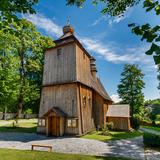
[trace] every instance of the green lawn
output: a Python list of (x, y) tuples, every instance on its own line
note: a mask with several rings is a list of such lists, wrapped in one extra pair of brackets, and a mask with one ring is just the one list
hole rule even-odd
[(0, 157), (4, 160), (132, 160), (128, 158), (123, 158), (107, 157), (102, 157), (90, 156), (70, 154), (56, 153), (47, 152), (37, 151), (27, 151), (7, 149), (0, 149)]
[[(17, 125), (14, 120), (7, 120), (9, 121), (4, 120), (0, 120), (0, 132), (22, 132), (31, 133), (36, 132), (37, 124), (37, 119), (22, 119), (18, 120), (18, 121)], [(14, 121), (14, 125), (13, 127), (13, 123)]]
[(112, 135), (107, 136), (101, 135), (101, 134), (100, 130), (99, 132), (93, 131), (95, 132), (92, 132), (88, 134), (81, 137), (81, 138), (92, 139), (103, 141), (114, 140), (124, 139), (138, 137), (136, 136), (141, 136), (142, 134), (142, 133), (138, 131), (128, 132), (120, 132), (110, 131), (110, 134)]
[(142, 128), (151, 129), (156, 131), (160, 131), (160, 126), (141, 126)]

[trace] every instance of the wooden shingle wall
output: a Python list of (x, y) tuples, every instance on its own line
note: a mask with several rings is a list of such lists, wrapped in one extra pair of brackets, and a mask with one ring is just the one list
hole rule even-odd
[[(77, 104), (77, 88), (76, 84), (67, 84), (63, 85), (59, 85), (46, 87), (43, 87), (42, 92), (40, 108), (39, 115), (41, 117), (49, 110), (53, 107), (59, 107), (63, 112), (67, 114), (67, 117), (78, 117)], [(78, 133), (78, 125), (77, 128), (71, 129), (73, 128), (66, 128), (65, 131), (68, 134), (73, 132), (74, 134)]]
[(93, 103), (92, 101), (93, 105), (93, 110), (94, 116), (94, 120), (96, 127), (99, 126), (99, 127), (103, 127), (104, 123), (104, 109), (103, 111), (104, 104), (104, 100), (103, 99), (100, 95), (95, 92), (93, 92)]
[(83, 86), (85, 85), (80, 85), (80, 89), (79, 87), (80, 93), (81, 113), (80, 113), (82, 117), (81, 121), (82, 125), (81, 124), (82, 128), (82, 132), (83, 134), (92, 130), (95, 128), (94, 123), (93, 111), (92, 100), (92, 90), (87, 87)]
[[(76, 60), (75, 55), (76, 57), (75, 50), (75, 44), (70, 44), (65, 46), (53, 49), (46, 51), (45, 55), (45, 59), (43, 77), (43, 85), (53, 84), (60, 83), (71, 82), (76, 80)], [(58, 49), (62, 49), (61, 50), (58, 54)]]
[(78, 81), (90, 86), (91, 82), (91, 74), (90, 63), (90, 59), (81, 48), (77, 45), (76, 46), (76, 67), (77, 81)]

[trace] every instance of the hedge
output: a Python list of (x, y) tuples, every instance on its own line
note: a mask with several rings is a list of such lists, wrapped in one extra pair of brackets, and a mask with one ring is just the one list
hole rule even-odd
[(155, 134), (151, 133), (146, 133), (146, 131), (143, 135), (143, 139), (144, 143), (146, 146), (155, 147), (160, 147), (160, 135)]

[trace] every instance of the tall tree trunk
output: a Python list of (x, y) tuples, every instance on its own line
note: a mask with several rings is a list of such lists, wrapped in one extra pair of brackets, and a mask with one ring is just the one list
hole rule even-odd
[(23, 38), (22, 41), (22, 47), (19, 51), (20, 66), (19, 70), (20, 78), (20, 87), (18, 101), (18, 105), (17, 118), (20, 118), (20, 114), (22, 114), (23, 107), (24, 103), (24, 94), (25, 80), (25, 73), (24, 58), (24, 47)]

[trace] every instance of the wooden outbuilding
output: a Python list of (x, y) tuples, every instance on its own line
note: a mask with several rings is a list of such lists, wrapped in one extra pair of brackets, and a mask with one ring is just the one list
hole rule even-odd
[(112, 102), (111, 98), (110, 98), (96, 74), (97, 71), (95, 63), (95, 59), (90, 55), (79, 41), (74, 35), (74, 29), (69, 25), (63, 26), (63, 36), (55, 41), (55, 47), (46, 50), (45, 55), (44, 65), (43, 80), (41, 96), (40, 108), (39, 113), (39, 121), (37, 130), (39, 133), (43, 133), (47, 135), (59, 136), (68, 135), (81, 135), (93, 130), (98, 126), (104, 126), (106, 122), (106, 114), (108, 107)]
[(113, 122), (113, 129), (118, 130), (122, 130), (127, 131), (131, 129), (130, 122), (130, 106), (127, 104), (121, 104), (117, 105), (110, 105), (108, 106), (108, 110), (106, 116), (106, 121), (109, 122)]

